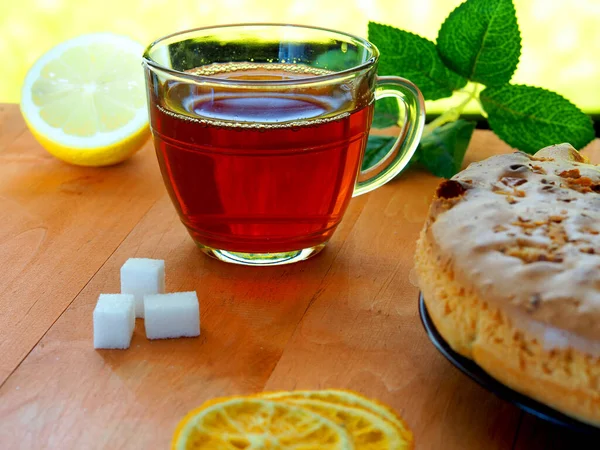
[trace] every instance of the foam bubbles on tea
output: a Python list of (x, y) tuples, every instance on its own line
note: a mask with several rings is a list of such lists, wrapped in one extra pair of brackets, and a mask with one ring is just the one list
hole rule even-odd
[[(349, 114), (339, 112), (352, 103), (353, 99), (350, 91), (341, 89), (332, 96), (323, 96), (323, 87), (316, 86), (306, 92), (301, 93), (283, 89), (279, 91), (269, 90), (258, 92), (240, 87), (234, 90), (224, 90), (218, 86), (214, 86), (205, 93), (199, 92), (190, 96), (190, 84), (174, 84), (169, 89), (169, 94), (166, 100), (173, 110), (204, 124), (212, 124), (220, 126), (264, 128), (265, 124), (279, 124), (292, 121), (294, 126), (316, 125), (327, 121), (341, 119)], [(302, 65), (282, 64), (224, 63), (199, 67), (186, 72), (191, 74), (210, 77), (218, 80), (241, 82), (246, 81), (291, 82), (331, 74), (331, 71)], [(290, 126), (284, 123), (283, 127)]]

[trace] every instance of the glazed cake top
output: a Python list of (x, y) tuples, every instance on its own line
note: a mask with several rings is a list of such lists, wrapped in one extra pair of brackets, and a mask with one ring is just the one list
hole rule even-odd
[(540, 149), (534, 156), (518, 153), (496, 156), (475, 164), (440, 185), (431, 209), (427, 232), (437, 246), (444, 261), (451, 263), (457, 279), (476, 290), (481, 298), (525, 315), (533, 321), (575, 334), (583, 338), (600, 342), (600, 168), (589, 164), (568, 143)]

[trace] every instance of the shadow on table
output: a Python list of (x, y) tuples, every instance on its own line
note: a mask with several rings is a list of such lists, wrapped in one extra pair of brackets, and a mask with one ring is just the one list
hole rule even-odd
[(532, 449), (557, 450), (590, 450), (600, 448), (600, 431), (598, 435), (589, 435), (577, 433), (566, 428), (557, 426), (528, 414), (524, 413), (522, 419), (517, 436), (515, 440), (514, 450), (528, 450)]

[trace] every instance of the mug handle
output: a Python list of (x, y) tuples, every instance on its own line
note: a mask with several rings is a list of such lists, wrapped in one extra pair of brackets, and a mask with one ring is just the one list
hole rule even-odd
[(377, 77), (377, 86), (375, 90), (375, 100), (391, 97), (398, 99), (399, 106), (403, 105), (405, 110), (404, 123), (394, 144), (386, 156), (373, 166), (359, 173), (358, 181), (353, 192), (353, 197), (369, 192), (380, 187), (395, 177), (408, 163), (415, 152), (420, 140), (423, 131), (425, 120), (425, 108), (423, 96), (417, 86), (404, 78), (392, 76)]

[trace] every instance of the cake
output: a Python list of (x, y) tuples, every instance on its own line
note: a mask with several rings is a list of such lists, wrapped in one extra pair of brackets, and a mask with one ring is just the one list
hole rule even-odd
[(519, 152), (492, 157), (470, 166), (438, 187), (417, 245), (416, 270), (427, 309), (438, 331), (454, 350), (474, 361), (494, 378), (514, 389), (581, 421), (600, 426), (600, 168), (590, 164), (567, 143), (545, 148), (532, 155)]

